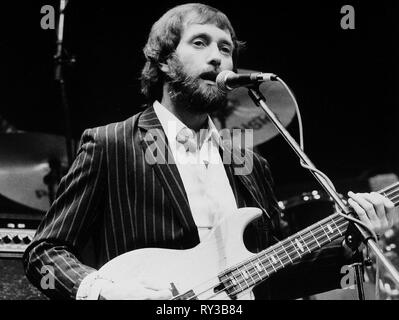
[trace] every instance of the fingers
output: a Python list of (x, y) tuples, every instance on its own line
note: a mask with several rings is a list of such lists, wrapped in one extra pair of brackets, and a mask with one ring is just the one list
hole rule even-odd
[(376, 212), (374, 208), (373, 204), (364, 198), (364, 194), (349, 192), (350, 199), (348, 201), (358, 215), (360, 220), (363, 222), (373, 230), (375, 231), (380, 228), (380, 223)]
[(173, 296), (170, 290), (156, 290), (146, 289), (145, 294), (148, 300), (168, 300), (172, 298), (173, 298)]
[(397, 220), (398, 216), (398, 212), (393, 202), (387, 198), (385, 197), (383, 197), (384, 205), (387, 211), (387, 214), (386, 214), (388, 222), (388, 228), (392, 228), (395, 224)]
[(165, 281), (163, 281), (152, 279), (147, 279), (141, 279), (140, 282), (147, 291), (147, 293), (149, 297), (149, 299), (164, 300), (171, 299), (173, 296), (171, 290), (171, 285)]
[(120, 281), (109, 284), (111, 285), (104, 286), (101, 290), (101, 296), (107, 300), (168, 300), (174, 297), (173, 296), (171, 290), (163, 284), (158, 284), (151, 280), (144, 281), (136, 279), (130, 279), (126, 281)]
[(355, 211), (358, 217), (368, 228), (373, 229), (373, 226), (370, 220), (367, 216), (366, 211), (356, 202), (350, 198), (349, 197), (348, 202), (350, 205)]
[[(389, 223), (388, 218), (388, 212), (390, 211), (387, 206), (388, 206), (389, 199), (386, 198), (380, 194), (375, 192), (371, 192), (373, 193), (367, 193), (363, 194), (364, 198), (372, 204), (380, 223), (380, 229), (385, 230), (393, 226)], [(391, 219), (391, 224), (392, 222), (392, 217)]]
[(161, 281), (163, 280), (144, 278), (146, 279), (140, 279), (140, 283), (146, 288), (153, 290), (170, 290), (171, 288), (171, 284), (166, 281)]
[(393, 226), (397, 215), (394, 205), (389, 199), (376, 192), (368, 193), (360, 193), (354, 194), (353, 192), (349, 192), (350, 199), (348, 199), (349, 204), (351, 205), (359, 217), (360, 220), (373, 230), (378, 233), (382, 233)]
[(139, 286), (133, 287), (135, 288), (130, 287), (126, 288), (127, 287), (123, 287), (121, 291), (122, 293), (123, 298), (121, 299), (130, 300), (167, 300), (173, 298), (172, 294), (170, 290), (157, 290), (149, 289), (143, 286), (137, 285)]

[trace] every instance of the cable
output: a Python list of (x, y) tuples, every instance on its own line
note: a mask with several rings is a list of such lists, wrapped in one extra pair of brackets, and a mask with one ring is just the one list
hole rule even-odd
[[(294, 95), (288, 86), (281, 78), (277, 76), (277, 79), (283, 86), (286, 89), (294, 103), (297, 115), (299, 129), (300, 147), (304, 152), (304, 145), (303, 128), (302, 119), (299, 107)], [(343, 213), (337, 204), (335, 206), (338, 213), (340, 215), (346, 219), (362, 227), (369, 232), (375, 243), (378, 243), (378, 237), (374, 231), (370, 229), (367, 225), (358, 219)], [(304, 168), (316, 173), (323, 177), (323, 178), (329, 185), (336, 193), (336, 189), (334, 185), (327, 175), (313, 166), (312, 165), (308, 165), (300, 158), (300, 165)], [(378, 261), (378, 256), (376, 263), (377, 264), (376, 271), (376, 275), (375, 277), (376, 281), (375, 286), (375, 294), (377, 298), (378, 296), (379, 270)], [(364, 242), (366, 245), (369, 238), (364, 239)]]
[[(286, 89), (294, 103), (295, 108), (296, 110), (299, 128), (300, 147), (304, 152), (304, 145), (303, 128), (302, 119), (299, 107), (294, 95), (291, 90), (288, 86), (281, 78), (277, 76), (277, 79), (283, 86)], [(361, 226), (369, 232), (376, 243), (378, 242), (378, 237), (374, 231), (370, 229), (367, 225), (358, 219), (349, 216), (343, 213), (338, 206), (336, 206), (338, 214), (355, 223)], [(323, 178), (331, 187), (336, 193), (336, 189), (333, 183), (326, 174), (314, 167), (314, 165), (308, 165), (300, 159), (300, 165), (304, 168), (316, 173), (323, 177)], [(368, 241), (367, 237), (364, 241)]]

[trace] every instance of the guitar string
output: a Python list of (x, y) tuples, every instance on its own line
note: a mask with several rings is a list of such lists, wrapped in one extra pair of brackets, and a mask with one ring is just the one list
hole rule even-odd
[[(290, 255), (293, 252), (299, 253), (293, 244), (292, 241), (299, 237), (303, 240), (305, 239), (307, 240), (302, 242), (307, 242), (308, 238), (312, 239), (316, 233), (316, 235), (322, 231), (323, 238), (327, 233), (322, 225), (329, 221), (335, 224), (343, 222), (342, 220), (346, 221), (346, 219), (340, 215), (336, 213), (314, 224), (313, 226), (317, 225), (317, 228), (314, 229), (310, 226), (293, 235), (270, 247), (263, 251), (264, 254), (268, 254), (269, 249), (274, 249), (279, 246), (281, 246), (288, 243), (291, 248), (291, 246), (296, 250), (294, 251), (290, 251)], [(240, 266), (249, 262), (253, 261), (253, 257), (251, 257), (241, 262), (235, 266), (233, 266), (229, 269), (235, 269)], [(395, 202), (395, 198), (399, 198), (399, 194), (391, 199), (395, 205), (399, 204)], [(277, 251), (278, 255), (281, 251), (281, 248)], [(337, 218), (337, 222), (333, 220)], [(258, 254), (260, 255), (263, 253), (261, 252)], [(286, 255), (290, 257), (289, 253)], [(341, 233), (342, 236), (342, 232)]]
[[(261, 252), (260, 251), (257, 255), (261, 256), (263, 254), (268, 254), (269, 252), (268, 251), (274, 250), (276, 254), (276, 249), (278, 254), (279, 253), (283, 251), (285, 249), (277, 248), (279, 247), (285, 243), (290, 243), (290, 246), (292, 246), (292, 240), (299, 237), (302, 237), (302, 241), (304, 239), (313, 239), (316, 234), (316, 236), (322, 231), (322, 236), (325, 236), (325, 231), (323, 227), (322, 228), (321, 223), (317, 223), (313, 225), (314, 229), (310, 228), (313, 226), (310, 226), (289, 237), (267, 248)], [(235, 269), (241, 265), (251, 261), (254, 257), (249, 257), (249, 258), (245, 260), (234, 266), (230, 267), (230, 269)], [(331, 218), (328, 219), (324, 219), (323, 223), (324, 222), (331, 220)], [(334, 215), (332, 216), (338, 217), (338, 215)], [(294, 252), (295, 251), (290, 251), (290, 253)], [(314, 232), (310, 232), (311, 229)]]
[[(216, 286), (212, 286), (214, 287), (207, 289), (204, 291), (197, 294), (197, 296), (204, 293), (205, 292), (209, 290), (214, 288)], [(231, 267), (228, 269), (232, 269), (230, 270), (234, 271), (235, 267)], [(244, 281), (239, 280), (239, 284), (243, 282)], [(319, 232), (315, 232), (316, 236)], [(180, 297), (178, 296), (174, 297), (176, 298)], [(228, 271), (224, 272), (227, 273), (228, 273)], [(262, 259), (265, 257), (261, 257)], [(222, 283), (217, 284), (219, 285)], [(198, 288), (200, 285), (197, 286)], [(269, 247), (268, 249), (270, 249)], [(194, 287), (193, 289), (195, 289)], [(244, 262), (245, 264), (245, 261)], [(202, 286), (202, 283), (201, 285)]]
[[(241, 282), (237, 285), (226, 285), (225, 289), (210, 296), (208, 299), (211, 299), (222, 293), (226, 292), (225, 291), (235, 287), (239, 288), (238, 289), (228, 294), (229, 295), (237, 295), (244, 292), (250, 288), (252, 286), (246, 287), (242, 287), (240, 283), (243, 283)], [(279, 271), (281, 269), (285, 267), (281, 264), (277, 269), (275, 268), (271, 271), (275, 272)], [(267, 279), (267, 277), (271, 274), (267, 272), (266, 271), (266, 276), (262, 281)], [(327, 238), (324, 240), (328, 240), (326, 242), (321, 245), (324, 245), (331, 242), (327, 239)], [(312, 250), (319, 248), (317, 244)], [(226, 283), (226, 281), (222, 281), (222, 285)], [(196, 294), (197, 297), (201, 294), (205, 293), (206, 291), (204, 292), (197, 295)], [(266, 270), (270, 265), (272, 264), (270, 264), (266, 266)], [(227, 282), (232, 282), (228, 278)], [(212, 288), (211, 288), (207, 290), (208, 291), (214, 289)], [(255, 272), (254, 275), (256, 274)]]
[[(275, 263), (270, 263), (270, 254), (273, 250), (276, 256), (276, 248), (268, 248), (264, 252), (259, 254), (256, 258), (252, 257), (246, 260), (251, 263), (256, 259), (264, 265), (263, 270), (265, 273), (264, 275), (267, 277), (272, 273), (277, 271), (286, 266), (283, 262), (285, 258), (280, 259), (280, 265), (275, 267)], [(245, 262), (229, 269), (232, 271), (226, 271), (225, 274), (226, 275), (230, 272), (235, 280), (236, 280), (237, 284), (234, 284), (231, 277), (227, 279), (228, 282), (232, 282), (232, 285), (226, 285), (226, 281), (224, 279), (221, 284), (225, 285), (224, 290), (227, 290), (235, 286), (239, 287), (235, 293), (249, 289), (248, 288), (247, 281), (239, 270), (240, 268), (245, 267)], [(327, 234), (324, 228), (319, 224), (314, 231), (313, 235), (309, 235), (309, 237), (312, 241), (316, 246), (310, 250), (313, 250), (319, 248), (327, 243), (334, 241), (335, 239), (331, 240), (326, 234)], [(302, 257), (298, 252), (292, 242), (292, 237), (291, 239), (287, 238), (284, 242), (289, 243), (289, 247), (296, 249), (289, 253), (297, 252), (298, 256), (292, 258), (295, 260)], [(253, 268), (246, 268), (250, 275), (252, 282), (257, 282), (253, 279), (253, 275), (257, 275), (261, 280), (263, 277), (259, 277), (258, 272)], [(346, 227), (347, 221), (343, 217), (337, 216), (341, 220), (336, 222), (338, 224), (344, 220), (344, 224), (337, 226), (338, 230), (344, 226)], [(213, 287), (200, 293), (192, 298), (195, 298), (209, 290), (214, 289)], [(284, 244), (283, 241), (279, 243), (283, 248)], [(308, 249), (310, 251), (309, 246), (313, 246), (309, 242)], [(277, 250), (278, 253), (282, 252), (282, 249)], [(266, 271), (270, 268), (271, 270), (270, 272)], [(306, 255), (310, 252), (308, 252), (302, 255)], [(319, 236), (320, 231), (322, 236)], [(320, 240), (315, 242), (316, 239)], [(308, 237), (305, 237), (306, 240)], [(210, 297), (214, 297), (214, 295)]]
[[(247, 290), (254, 285), (257, 281), (261, 280), (261, 281), (265, 280), (272, 274), (287, 266), (281, 263), (278, 267), (273, 267), (272, 263), (268, 262), (268, 257), (265, 257), (266, 262), (264, 268), (262, 269), (269, 269), (272, 265), (272, 269), (270, 273), (266, 271), (263, 272), (265, 272), (265, 276), (262, 280), (261, 276), (258, 280), (254, 280), (253, 277), (255, 275), (259, 276), (257, 272), (251, 273), (251, 270), (248, 270), (252, 279), (253, 283), (249, 286), (244, 287), (240, 284), (244, 283), (241, 280), (236, 286), (235, 284), (229, 285), (226, 286), (223, 291), (215, 293), (215, 294), (210, 297), (211, 298), (212, 298), (224, 291), (228, 290), (235, 287), (239, 287), (238, 289), (230, 293), (231, 295), (235, 295), (246, 290)], [(319, 247), (315, 242), (316, 246), (312, 248), (310, 245), (310, 249), (311, 251), (319, 248), (331, 242), (327, 237), (324, 237), (325, 241), (320, 240), (321, 245)], [(220, 282), (224, 285), (232, 280), (228, 279)], [(307, 252), (302, 255), (304, 256), (311, 253)], [(293, 260), (301, 260), (296, 258), (302, 258), (298, 256)], [(211, 288), (206, 291), (211, 290), (214, 288)], [(197, 296), (201, 294), (204, 294), (200, 292)]]
[[(275, 270), (274, 266), (270, 262), (269, 257), (266, 251), (270, 251), (271, 247), (267, 248), (264, 253), (259, 253), (257, 258), (261, 263), (265, 265), (265, 269), (267, 270), (270, 266), (273, 266), (273, 270)], [(324, 240), (327, 240), (326, 244), (330, 242), (330, 240), (325, 236), (325, 231), (320, 227), (322, 226), (318, 226), (319, 230), (314, 232), (314, 235), (318, 237), (319, 243), (324, 243), (320, 246), (325, 245)], [(224, 272), (224, 274), (228, 274), (230, 272), (234, 275), (234, 272), (239, 272), (238, 268), (243, 266), (246, 263), (244, 262), (243, 261), (242, 266), (237, 264), (237, 267), (232, 267), (228, 269), (232, 270)], [(193, 299), (204, 293), (217, 287), (217, 285), (216, 285), (201, 292), (189, 299)], [(227, 290), (237, 285), (232, 284), (234, 285), (226, 286), (225, 286), (224, 290)], [(241, 284), (245, 282), (245, 280), (238, 280), (238, 285), (241, 286)], [(258, 273), (255, 271), (253, 274), (251, 270), (248, 270), (251, 276)], [(317, 247), (310, 249), (313, 250), (320, 247), (314, 241), (314, 245), (315, 243)], [(247, 260), (252, 262), (255, 258), (253, 257), (249, 259), (247, 259)], [(222, 284), (225, 285), (225, 281), (221, 281), (218, 285)], [(321, 237), (319, 235), (320, 231), (324, 232)], [(281, 248), (276, 252), (282, 252)], [(284, 268), (285, 266), (281, 263), (280, 263), (280, 267), (281, 269), (281, 264)], [(292, 254), (295, 251), (293, 250), (289, 252)], [(295, 249), (291, 243), (289, 246), (294, 248)], [(266, 271), (267, 275), (271, 274)], [(313, 236), (308, 237), (313, 239)], [(339, 228), (343, 227), (342, 226), (342, 225), (338, 227)], [(231, 282), (231, 279), (227, 281)], [(282, 244), (281, 241), (280, 244)], [(238, 269), (236, 270), (233, 269)]]
[[(396, 206), (399, 202), (395, 201), (398, 200), (395, 198), (399, 198), (399, 193), (397, 196), (393, 197), (390, 199), (395, 205)], [(265, 271), (266, 275), (265, 280), (269, 275), (267, 271), (271, 264), (273, 268), (273, 266), (271, 263), (270, 264), (266, 264), (268, 265), (263, 269), (267, 269)], [(237, 292), (243, 291), (242, 288), (239, 288), (239, 290), (235, 292), (233, 292), (233, 296), (235, 294), (237, 294)], [(254, 272), (253, 275), (257, 275), (260, 279), (262, 279), (261, 275), (260, 277), (258, 273), (259, 272)], [(328, 240), (328, 241), (320, 246), (320, 247), (324, 245), (333, 241)], [(284, 267), (282, 267), (283, 269), (285, 266), (280, 260), (280, 264)], [(341, 225), (337, 228), (340, 228), (345, 225), (345, 223)], [(253, 278), (250, 270), (247, 269), (250, 273), (251, 278)], [(242, 281), (240, 281), (240, 283), (236, 286), (241, 286)], [(254, 283), (260, 280), (253, 280), (251, 279)], [(317, 249), (317, 245), (316, 247), (311, 249), (312, 250)], [(235, 286), (233, 285), (234, 286), (230, 286), (229, 289)], [(244, 290), (246, 290), (249, 288), (245, 288), (244, 286)], [(271, 270), (274, 271), (275, 267)], [(309, 253), (310, 252), (304, 254), (304, 255)], [(294, 260), (298, 257), (294, 258)], [(275, 270), (278, 271), (279, 269)], [(397, 190), (393, 191), (396, 192), (396, 191)], [(346, 221), (347, 220), (343, 221), (346, 222)], [(282, 268), (280, 267), (279, 267), (280, 269)], [(234, 273), (234, 271), (231, 272)], [(230, 281), (232, 280), (227, 280)], [(253, 283), (252, 286), (254, 285)], [(212, 295), (211, 298), (213, 297)]]
[[(386, 190), (384, 190), (385, 196), (389, 197), (393, 194), (398, 191), (395, 187), (399, 186), (399, 183), (395, 184), (397, 185), (391, 187)], [(312, 230), (316, 233), (312, 235), (309, 235), (310, 238), (315, 238), (315, 234), (317, 235), (322, 230), (325, 234), (325, 231), (321, 225), (320, 225), (314, 230)], [(250, 273), (250, 277), (252, 278), (252, 275), (256, 275), (260, 277), (258, 273), (253, 267), (246, 270)], [(296, 250), (294, 251), (290, 251), (290, 253), (287, 253), (287, 257), (291, 258), (290, 257), (289, 254), (296, 251), (301, 259), (301, 255), (298, 252), (294, 245), (291, 243), (289, 245), (290, 248), (291, 246)], [(214, 289), (217, 286), (213, 286), (213, 287), (195, 295), (193, 298), (197, 297), (207, 291)], [(397, 205), (399, 203), (395, 202), (396, 201), (398, 197), (399, 199), (399, 194), (389, 199)], [(264, 269), (266, 269), (264, 272), (268, 274), (267, 270), (270, 266), (272, 266), (274, 271), (275, 267), (270, 263), (268, 263)], [(231, 272), (234, 277), (234, 272), (239, 272), (238, 269), (238, 268), (231, 267), (233, 268), (228, 268), (232, 270)], [(283, 242), (292, 242), (293, 237), (289, 240), (290, 237), (282, 241)], [(263, 263), (264, 259), (268, 259), (270, 261), (269, 257), (267, 256), (266, 256), (261, 258), (261, 263)], [(252, 264), (253, 260), (256, 259), (253, 257), (247, 260)], [(333, 215), (329, 217), (326, 218), (331, 220), (335, 217)], [(303, 230), (307, 233), (306, 236), (308, 235), (307, 229), (311, 229), (309, 227)], [(281, 266), (285, 267), (285, 266), (279, 258)], [(238, 283), (241, 287), (241, 283), (243, 283), (246, 281), (239, 281)], [(298, 236), (302, 237), (302, 241), (304, 239), (303, 238), (299, 231)], [(174, 298), (178, 298), (184, 295), (179, 295), (174, 297)], [(245, 266), (245, 262), (240, 264), (242, 264), (243, 265), (238, 267), (240, 267)], [(332, 242), (328, 238), (328, 240), (326, 243)], [(251, 270), (255, 270), (255, 272), (251, 274)], [(205, 284), (211, 281), (207, 281), (202, 284)], [(320, 246), (316, 246), (313, 250), (319, 247)], [(320, 247), (325, 245), (326, 244), (321, 244)], [(281, 250), (280, 248), (277, 252), (279, 253)], [(234, 286), (234, 285), (230, 286), (228, 287), (230, 288)], [(263, 255), (267, 253), (265, 252), (264, 251)], [(294, 261), (296, 258), (298, 257), (294, 257)], [(229, 272), (225, 272), (226, 275)], [(342, 225), (337, 228), (344, 226)], [(304, 253), (303, 255), (307, 254), (308, 253)], [(259, 261), (259, 257), (255, 258), (258, 259)], [(221, 284), (226, 284), (222, 282)], [(307, 246), (308, 248), (309, 250), (309, 246)], [(225, 289), (223, 290), (227, 290), (229, 289)], [(264, 250), (267, 251), (268, 249)], [(342, 219), (344, 219), (343, 216)], [(307, 237), (304, 238), (307, 239)], [(262, 255), (262, 253), (259, 254)], [(325, 236), (324, 234), (323, 237)], [(284, 261), (284, 256), (283, 259)]]
[[(274, 251), (275, 255), (279, 255), (280, 253), (284, 252), (284, 249), (288, 249), (290, 252), (285, 255), (291, 257), (293, 252), (298, 254), (298, 250), (293, 243), (295, 239), (300, 237), (304, 242), (308, 242), (311, 238), (312, 243), (315, 240), (322, 240), (325, 236), (327, 239), (325, 228), (320, 224), (318, 222), (316, 227), (314, 224), (313, 229), (309, 227), (289, 237), (257, 254), (258, 258), (264, 255), (270, 256), (271, 251)], [(230, 268), (233, 270), (242, 265), (253, 261), (255, 257), (251, 257)], [(335, 224), (343, 222), (338, 216), (334, 216), (341, 221), (329, 221), (335, 223)], [(339, 233), (343, 234), (339, 229), (343, 226), (339, 226), (338, 229)], [(283, 246), (285, 248), (278, 248)], [(328, 219), (327, 221), (331, 220), (333, 219)]]
[(399, 191), (399, 182), (398, 182), (394, 184), (385, 188), (380, 191), (378, 191), (378, 193), (382, 193), (386, 195), (393, 190), (393, 194), (394, 193), (398, 191)]
[[(282, 261), (280, 258), (280, 268), (279, 266), (277, 270), (276, 269), (272, 263), (270, 263), (270, 260), (269, 256), (265, 256), (260, 259), (258, 258), (260, 257), (253, 257), (247, 260), (252, 264), (252, 267), (246, 268), (245, 268), (247, 273), (249, 272), (250, 280), (255, 283), (256, 281), (263, 280), (261, 274), (262, 271), (266, 273), (263, 275), (267, 277), (264, 278), (266, 279), (270, 274), (267, 270), (272, 266), (271, 274), (274, 271), (278, 271), (280, 269), (285, 267), (287, 263), (283, 263), (283, 261), (285, 257), (282, 257)], [(322, 246), (335, 240), (335, 239), (331, 240), (327, 237), (324, 229), (321, 225), (316, 228), (320, 230), (316, 231), (313, 235), (310, 236), (311, 240), (313, 238), (317, 238), (312, 236), (315, 234), (317, 235), (321, 232), (319, 231), (323, 231), (322, 236), (324, 239), (322, 241), (318, 235), (317, 237), (318, 239), (322, 244), (320, 245), (321, 246), (317, 245), (313, 248), (309, 249), (309, 244), (308, 247), (307, 245), (309, 251), (319, 248)], [(289, 247), (292, 247), (296, 250), (287, 252), (287, 256), (291, 262), (292, 264), (298, 257), (300, 258), (302, 257), (298, 252), (294, 245), (293, 246), (292, 239), (285, 239), (290, 241), (284, 241), (289, 243)], [(237, 292), (243, 291), (247, 290), (248, 285), (246, 280), (242, 281), (243, 280), (238, 280), (238, 284), (235, 284), (225, 287), (224, 291), (225, 290), (227, 290), (235, 286), (240, 287), (238, 291), (233, 292), (233, 294), (237, 294)], [(269, 261), (265, 264), (263, 269), (265, 269), (258, 272), (253, 266), (253, 261), (256, 259), (262, 263), (263, 265), (264, 261), (264, 258)], [(234, 274), (236, 271), (237, 278), (240, 278), (241, 273), (238, 269), (245, 266), (245, 263), (242, 263), (242, 265), (237, 267), (238, 268), (230, 268), (233, 276), (236, 280), (236, 278)], [(344, 217), (338, 216), (338, 217), (343, 219), (344, 223), (336, 227), (339, 229), (345, 226), (346, 227), (347, 222)], [(296, 251), (298, 254), (298, 256), (292, 258), (295, 260), (293, 262), (289, 255)], [(343, 221), (342, 220), (338, 221), (334, 222), (338, 224)], [(255, 276), (259, 277), (259, 279), (258, 280), (254, 280)], [(262, 253), (264, 254), (260, 253), (260, 255), (266, 255), (267, 253), (266, 252)], [(310, 253), (311, 252), (307, 252), (302, 255), (306, 255)], [(225, 285), (226, 281), (222, 281), (222, 284)], [(211, 296), (211, 298), (219, 294), (219, 293), (214, 294), (216, 295)], [(198, 296), (204, 293), (200, 293), (195, 296)], [(231, 280), (227, 278), (227, 281), (231, 282)], [(327, 241), (324, 244), (324, 240), (328, 240)], [(251, 284), (249, 287), (254, 285), (255, 284)], [(313, 243), (313, 244), (317, 244), (317, 242)], [(277, 252), (279, 252), (282, 250), (278, 250)], [(229, 272), (225, 272), (226, 275)], [(305, 230), (311, 228), (306, 228)], [(399, 195), (395, 197), (396, 198), (399, 196)], [(311, 244), (310, 244), (311, 247), (313, 245)], [(244, 284), (244, 287), (241, 285)], [(274, 250), (275, 252), (276, 253), (276, 250)], [(255, 269), (255, 272), (251, 272), (254, 271)], [(208, 291), (207, 289), (205, 292)], [(330, 217), (333, 218), (333, 216)], [(307, 237), (304, 238), (307, 239)], [(313, 239), (312, 242), (314, 242)], [(238, 270), (233, 270), (236, 269)]]

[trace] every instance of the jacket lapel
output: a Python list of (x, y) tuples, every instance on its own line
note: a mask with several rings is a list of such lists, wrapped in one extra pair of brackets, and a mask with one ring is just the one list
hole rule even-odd
[[(223, 146), (220, 150), (222, 158), (226, 160), (229, 159), (230, 164), (226, 164), (226, 161), (224, 161), (224, 167), (230, 182), (236, 177), (238, 181), (240, 181), (249, 194), (251, 198), (251, 202), (256, 204), (266, 215), (266, 216), (270, 218), (269, 214), (267, 212), (264, 207), (261, 203), (261, 199), (254, 186), (257, 184), (252, 173), (253, 168), (249, 167), (253, 164), (253, 159), (248, 158), (254, 156), (249, 152), (245, 152), (245, 157), (243, 161), (241, 157), (239, 159), (235, 153), (241, 151), (238, 149), (233, 149), (231, 141), (227, 140), (223, 140), (222, 143)], [(233, 190), (235, 194), (238, 207), (240, 207), (244, 204), (240, 201), (240, 199), (235, 186)], [(235, 184), (231, 183), (232, 186)]]
[(199, 238), (198, 231), (193, 218), (186, 193), (178, 169), (176, 165), (161, 124), (158, 119), (152, 106), (143, 111), (138, 122), (139, 131), (141, 135), (140, 140), (147, 163), (154, 169), (158, 178), (170, 200), (184, 229), (186, 235), (191, 235), (191, 241), (193, 241), (193, 245), (199, 242)]

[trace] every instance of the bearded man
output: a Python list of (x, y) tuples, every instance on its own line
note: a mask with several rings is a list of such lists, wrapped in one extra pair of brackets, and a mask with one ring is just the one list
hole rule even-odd
[[(235, 146), (217, 131), (209, 115), (226, 107), (226, 93), (219, 91), (215, 82), (216, 76), (223, 70), (236, 70), (237, 55), (241, 45), (227, 17), (217, 9), (201, 4), (186, 4), (174, 8), (165, 13), (153, 26), (144, 50), (146, 62), (142, 72), (142, 92), (148, 100), (148, 107), (125, 121), (87, 130), (83, 133), (78, 154), (69, 171), (60, 183), (56, 199), (38, 229), (34, 240), (25, 252), (24, 261), (27, 277), (50, 298), (89, 299), (171, 299), (175, 289), (167, 280), (155, 283), (151, 277), (114, 281), (102, 276), (98, 269), (113, 258), (132, 250), (151, 247), (178, 249), (192, 248), (204, 241), (220, 221), (243, 207), (258, 207), (262, 212), (262, 217), (250, 224), (244, 234), (246, 245), (254, 252), (264, 249), (281, 239), (280, 224), (280, 210), (273, 192), (269, 165), (263, 157), (246, 149), (236, 152)], [(340, 239), (308, 256), (260, 285), (254, 296), (258, 298), (294, 298), (339, 287), (342, 266), (352, 261), (352, 253)], [(380, 233), (392, 225), (394, 216), (393, 205), (389, 200), (376, 194), (351, 194), (350, 202), (361, 220)], [(40, 285), (44, 266), (55, 279), (53, 288), (43, 289)], [(205, 265), (210, 261), (201, 261)]]

